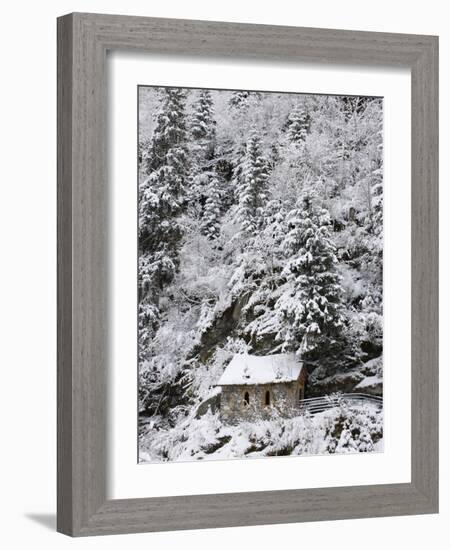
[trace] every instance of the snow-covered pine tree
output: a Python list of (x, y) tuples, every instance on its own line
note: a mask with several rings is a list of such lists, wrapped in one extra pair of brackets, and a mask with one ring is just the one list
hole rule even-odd
[(254, 128), (251, 132), (246, 145), (245, 156), (240, 169), (239, 179), (235, 182), (237, 186), (236, 191), (238, 203), (236, 214), (237, 221), (241, 224), (243, 231), (249, 235), (254, 234), (262, 225), (264, 217), (263, 207), (267, 203), (268, 197), (268, 191), (267, 187), (268, 177), (268, 163), (261, 150), (261, 144), (260, 133)]
[(160, 91), (160, 106), (156, 116), (156, 125), (151, 140), (150, 146), (146, 156), (146, 172), (150, 175), (162, 166), (166, 164), (166, 157), (170, 150), (175, 148), (180, 144), (184, 149), (186, 140), (185, 108), (186, 98), (186, 94), (184, 90), (179, 88), (165, 88)]
[(227, 212), (235, 202), (235, 197), (233, 176), (234, 172), (234, 153), (235, 147), (234, 140), (229, 137), (231, 136), (222, 136), (221, 139), (216, 139), (214, 154), (214, 172), (220, 183), (221, 189), (221, 205), (223, 213)]
[(215, 130), (216, 122), (214, 118), (212, 97), (210, 90), (200, 90), (198, 97), (192, 106), (193, 112), (190, 118), (190, 145), (189, 149), (191, 165), (190, 180), (188, 198), (191, 211), (194, 216), (200, 219), (202, 218), (205, 204), (207, 198), (209, 181), (211, 177), (214, 162), (213, 162), (215, 146)]
[(221, 193), (218, 179), (214, 176), (210, 176), (206, 193), (207, 193), (201, 225), (202, 233), (210, 239), (215, 239), (219, 236), (220, 232), (221, 202)]
[(213, 117), (213, 103), (211, 93), (208, 89), (202, 89), (199, 94), (198, 98), (193, 105), (193, 112), (190, 130), (192, 136), (195, 140), (206, 139), (210, 141), (214, 138), (215, 130), (215, 121)]
[(312, 193), (306, 193), (302, 198), (297, 208), (291, 211), (288, 217), (288, 232), (282, 245), (287, 261), (282, 273), (285, 281), (275, 307), (281, 319), (282, 326), (276, 338), (281, 342), (283, 349), (299, 352), (310, 350), (325, 342), (331, 336), (337, 335), (343, 327), (342, 306), (342, 289), (336, 267), (338, 261), (335, 254), (335, 246), (332, 241), (330, 231), (330, 218), (328, 212), (317, 204), (317, 200)]
[(232, 150), (231, 155), (232, 166), (231, 183), (230, 187), (232, 188), (234, 202), (237, 203), (239, 202), (239, 196), (238, 191), (242, 185), (243, 179), (243, 168), (245, 159), (246, 149), (246, 144), (244, 139), (235, 144)]
[(230, 106), (236, 109), (240, 110), (244, 109), (244, 110), (248, 107), (248, 103), (250, 95), (250, 91), (233, 91), (229, 100)]
[(288, 118), (287, 127), (287, 134), (290, 141), (294, 143), (299, 143), (305, 141), (308, 131), (310, 122), (309, 117), (305, 110), (298, 104), (291, 112)]
[(242, 310), (246, 325), (243, 331), (245, 335), (250, 337), (254, 349), (261, 353), (273, 353), (275, 336), (280, 331), (280, 322), (278, 314), (274, 309), (274, 305), (279, 296), (280, 285), (284, 282), (281, 274), (285, 260), (282, 246), (286, 233), (286, 210), (281, 200), (270, 200), (264, 208), (265, 220), (264, 226), (257, 236), (251, 239), (242, 255), (240, 270), (237, 274), (241, 273), (245, 278), (239, 281), (236, 277), (232, 290), (236, 295), (237, 288), (241, 288), (241, 295), (247, 296), (246, 303)]
[(182, 231), (178, 220), (185, 206), (187, 167), (185, 115), (185, 94), (183, 90), (175, 88), (166, 88), (162, 92), (159, 112), (156, 116), (156, 126), (149, 145), (149, 149), (143, 157), (144, 171), (149, 175), (142, 179), (139, 188), (139, 289), (140, 299), (139, 322), (139, 343), (140, 357), (144, 359), (148, 351), (148, 346), (159, 316), (159, 299), (164, 287), (172, 281), (177, 267), (178, 246), (182, 235)]

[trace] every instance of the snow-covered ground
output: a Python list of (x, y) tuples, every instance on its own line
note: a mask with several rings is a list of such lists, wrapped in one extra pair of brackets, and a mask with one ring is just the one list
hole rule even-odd
[(140, 462), (204, 460), (296, 455), (317, 455), (341, 453), (378, 452), (383, 451), (383, 413), (374, 406), (369, 405), (348, 408), (344, 405), (313, 416), (305, 415), (287, 419), (275, 416), (271, 419), (254, 422), (243, 422), (236, 425), (223, 424), (218, 413), (214, 414), (209, 411), (199, 419), (193, 415), (188, 417), (174, 428), (165, 430), (158, 422), (157, 418), (142, 427), (140, 437)]

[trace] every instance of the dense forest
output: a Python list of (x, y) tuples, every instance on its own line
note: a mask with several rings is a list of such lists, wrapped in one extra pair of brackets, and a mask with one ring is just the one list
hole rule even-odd
[(217, 394), (216, 382), (235, 353), (261, 355), (290, 352), (300, 356), (308, 372), (307, 397), (357, 391), (381, 395), (382, 391), (383, 106), (381, 98), (139, 87), (139, 253), (138, 288), (140, 459), (144, 461), (335, 452), (376, 449), (382, 437), (382, 413), (370, 410), (353, 411), (344, 407), (319, 417), (276, 418), (246, 426), (225, 426), (216, 408), (206, 406)]

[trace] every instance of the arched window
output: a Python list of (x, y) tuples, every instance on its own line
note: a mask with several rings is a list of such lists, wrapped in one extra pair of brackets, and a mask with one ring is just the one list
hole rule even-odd
[(244, 405), (249, 405), (249, 393), (247, 392), (245, 392), (244, 397)]
[(270, 401), (271, 399), (270, 392), (268, 389), (265, 393), (265, 404), (266, 406), (270, 406)]

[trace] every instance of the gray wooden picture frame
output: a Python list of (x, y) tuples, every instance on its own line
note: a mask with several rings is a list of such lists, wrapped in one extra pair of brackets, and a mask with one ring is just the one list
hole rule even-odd
[[(426, 36), (120, 16), (75, 13), (58, 18), (58, 432), (57, 531), (74, 536), (236, 526), (431, 513), (438, 512), (438, 37)], [(107, 267), (108, 235), (108, 187), (105, 139), (106, 125), (106, 51), (125, 49), (160, 54), (208, 56), (286, 61), (304, 61), (343, 64), (385, 65), (411, 68), (412, 79), (412, 296), (412, 416), (411, 483), (116, 500), (107, 500), (107, 470), (106, 466), (108, 331)]]

